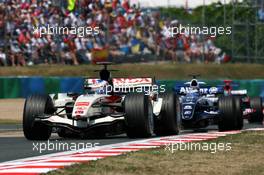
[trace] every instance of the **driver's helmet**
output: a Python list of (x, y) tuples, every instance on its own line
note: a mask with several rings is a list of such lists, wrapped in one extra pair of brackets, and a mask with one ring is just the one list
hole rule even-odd
[(109, 87), (110, 88), (108, 81), (103, 80), (99, 79), (95, 79), (93, 83), (89, 85), (90, 89), (90, 91), (95, 93), (98, 94), (106, 94), (108, 92), (110, 91), (107, 91)]
[(193, 79), (192, 81), (191, 79), (190, 88), (195, 89), (199, 89), (199, 84), (197, 80), (195, 79)]

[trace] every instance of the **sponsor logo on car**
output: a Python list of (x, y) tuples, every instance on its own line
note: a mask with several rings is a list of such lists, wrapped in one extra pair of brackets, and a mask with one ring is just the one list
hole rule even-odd
[(151, 84), (152, 82), (152, 78), (113, 78), (113, 84), (116, 85), (131, 84)]
[(189, 115), (193, 112), (191, 111), (186, 111), (185, 110), (184, 115)]
[(76, 102), (75, 106), (89, 106), (91, 104), (88, 102)]
[(247, 94), (247, 90), (232, 90), (231, 93), (233, 95), (246, 95)]
[(83, 114), (85, 112), (83, 111), (75, 111), (75, 114)]
[(211, 94), (214, 94), (218, 92), (218, 88), (214, 87), (211, 87), (209, 90), (210, 95)]
[(87, 107), (85, 106), (80, 106), (82, 107), (77, 107), (76, 110), (82, 111), (87, 109)]
[(220, 90), (216, 87), (206, 88), (201, 88), (198, 90), (199, 89), (195, 89), (188, 87), (181, 87), (180, 89), (180, 93), (186, 94), (187, 93), (192, 93), (199, 92), (203, 94), (213, 94), (218, 92)]
[(191, 110), (192, 108), (192, 106), (191, 105), (188, 105), (184, 106), (184, 109), (188, 109)]

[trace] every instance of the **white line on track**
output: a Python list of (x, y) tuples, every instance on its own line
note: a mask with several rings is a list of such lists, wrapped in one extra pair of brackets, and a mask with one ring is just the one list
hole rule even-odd
[(5, 173), (7, 175), (9, 173), (14, 173), (12, 174), (17, 173), (46, 173), (50, 171), (57, 169), (55, 168), (17, 168), (15, 169), (10, 169), (0, 170), (0, 174), (3, 173)]
[[(158, 147), (163, 146), (169, 143), (190, 142), (196, 141), (200, 141), (212, 139), (227, 135), (241, 133), (241, 131), (232, 131), (230, 132), (216, 132), (200, 133), (196, 133), (181, 135), (162, 137), (153, 138), (120, 143), (101, 146), (91, 148), (79, 151), (69, 151), (57, 153), (50, 154), (41, 156), (33, 157), (0, 163), (0, 174), (6, 174), (4, 175), (13, 174), (36, 174), (45, 173), (62, 167), (71, 165), (75, 163), (84, 162), (101, 159), (105, 157), (111, 156), (115, 156), (129, 152), (145, 149)], [(256, 128), (254, 129), (247, 129), (250, 130), (264, 130), (263, 128)]]

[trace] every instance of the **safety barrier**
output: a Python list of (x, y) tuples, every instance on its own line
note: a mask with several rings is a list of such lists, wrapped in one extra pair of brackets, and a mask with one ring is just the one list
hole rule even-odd
[[(83, 92), (83, 77), (0, 77), (0, 98), (24, 98), (31, 94), (37, 93), (40, 94), (56, 93), (61, 92), (61, 93), (70, 92), (74, 92), (79, 93)], [(234, 84), (235, 83), (239, 85), (238, 89), (247, 89), (250, 96), (260, 96), (264, 97), (264, 80), (234, 80)], [(172, 90), (175, 85), (186, 81), (166, 80), (161, 80), (157, 83), (166, 85), (167, 90)], [(214, 86), (223, 84), (223, 80), (205, 80), (208, 84)]]
[(60, 92), (64, 93), (65, 92), (82, 92), (83, 82), (83, 78), (79, 77), (0, 77), (0, 98), (23, 98), (35, 93), (40, 94), (56, 93)]

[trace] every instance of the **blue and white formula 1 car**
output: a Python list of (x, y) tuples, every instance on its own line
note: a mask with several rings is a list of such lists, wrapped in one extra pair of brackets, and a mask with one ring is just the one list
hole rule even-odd
[(196, 79), (196, 75), (190, 82), (186, 82), (183, 86), (178, 86), (175, 88), (177, 95), (178, 93), (179, 106), (178, 108), (181, 116), (181, 120), (182, 126), (186, 129), (193, 129), (204, 128), (211, 124), (218, 124), (219, 131), (235, 130), (239, 130), (243, 128), (243, 117), (242, 102), (240, 98), (233, 96), (223, 96), (223, 88), (215, 87), (206, 87), (206, 84), (204, 82), (200, 82)]
[(101, 63), (105, 67), (101, 70), (99, 70), (100, 78), (94, 78), (86, 79), (84, 88), (86, 93), (80, 94), (62, 93), (50, 95), (33, 95), (27, 98), (24, 105), (23, 124), (23, 129), (25, 137), (30, 140), (44, 140), (49, 139), (52, 129), (57, 131), (59, 136), (64, 137), (103, 137), (106, 135), (112, 135), (126, 133), (128, 137), (135, 138), (150, 137), (154, 132), (157, 135), (164, 135), (177, 134), (179, 129), (176, 117), (175, 101), (175, 95), (172, 93), (164, 93), (159, 95), (156, 87), (152, 78), (111, 78), (110, 72), (107, 68), (108, 63)]

